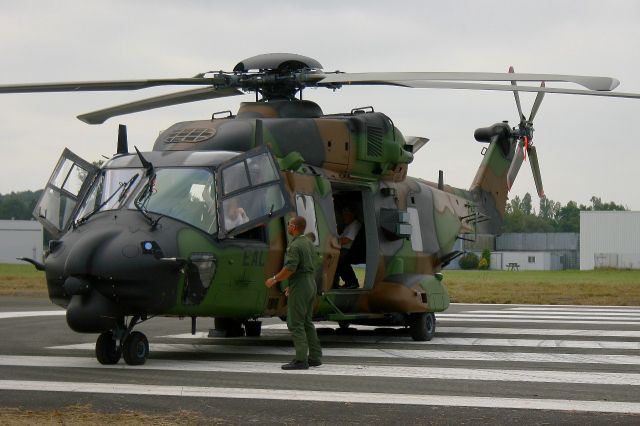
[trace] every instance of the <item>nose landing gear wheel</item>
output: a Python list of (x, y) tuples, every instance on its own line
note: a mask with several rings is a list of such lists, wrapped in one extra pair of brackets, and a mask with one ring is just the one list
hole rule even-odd
[(95, 350), (97, 360), (104, 365), (110, 365), (117, 364), (122, 354), (122, 350), (116, 341), (112, 331), (101, 333), (97, 340)]
[(134, 331), (124, 340), (122, 354), (125, 361), (128, 365), (140, 365), (144, 364), (149, 353), (149, 344), (147, 338), (142, 332)]
[(428, 312), (426, 313), (420, 313), (410, 314), (408, 321), (410, 334), (414, 341), (429, 341), (434, 337), (436, 328), (436, 320), (434, 312)]

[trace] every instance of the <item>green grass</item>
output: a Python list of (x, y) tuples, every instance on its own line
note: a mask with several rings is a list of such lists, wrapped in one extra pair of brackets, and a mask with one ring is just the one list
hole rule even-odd
[(640, 270), (603, 270), (585, 271), (569, 270), (566, 271), (444, 271), (444, 281), (453, 302), (476, 303), (496, 303), (555, 304), (606, 305), (635, 306), (640, 305)]
[(7, 295), (18, 296), (41, 296), (46, 297), (47, 295), (45, 276), (44, 272), (36, 270), (32, 265), (24, 264), (0, 264), (0, 295), (7, 296)]
[[(543, 304), (615, 305), (622, 306), (640, 306), (640, 270), (609, 270), (581, 271), (571, 270), (569, 271), (444, 271), (444, 282), (448, 290), (452, 302), (465, 303)], [(0, 295), (47, 297), (47, 293), (44, 272), (38, 271), (31, 265), (16, 265), (0, 264)], [(355, 271), (362, 283), (364, 279), (364, 270), (356, 267)]]
[[(605, 270), (583, 271), (573, 270), (557, 271), (469, 271), (451, 270), (443, 272), (444, 276), (443, 282), (447, 288), (452, 302), (461, 303), (526, 304), (560, 304), (640, 306), (640, 270)], [(354, 268), (360, 282), (364, 281), (364, 268)]]

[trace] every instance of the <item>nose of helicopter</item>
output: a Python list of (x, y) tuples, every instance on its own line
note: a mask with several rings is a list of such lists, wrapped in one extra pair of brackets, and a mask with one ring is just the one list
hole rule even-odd
[[(114, 221), (114, 214), (98, 217), (66, 234), (63, 239), (55, 243), (45, 262), (49, 294), (52, 301), (68, 308), (67, 317), (73, 329), (86, 329), (84, 324), (97, 317), (121, 317), (125, 315), (142, 315), (165, 311), (175, 304), (181, 266), (179, 262), (167, 262), (164, 256), (176, 258), (175, 233), (165, 231), (172, 226), (167, 220), (164, 232), (151, 231), (148, 222), (140, 221), (136, 215), (126, 218), (121, 218), (127, 214), (121, 214)], [(95, 329), (95, 324), (88, 328)], [(173, 235), (173, 240), (168, 235)]]

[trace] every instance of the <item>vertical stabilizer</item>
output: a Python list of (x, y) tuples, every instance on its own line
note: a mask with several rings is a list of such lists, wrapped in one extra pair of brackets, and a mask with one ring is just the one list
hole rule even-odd
[(479, 168), (469, 190), (480, 212), (485, 214), (491, 219), (478, 224), (478, 232), (496, 234), (500, 233), (500, 229), (504, 218), (508, 191), (508, 173), (514, 154), (514, 150), (517, 140), (512, 137), (510, 126), (506, 123), (499, 123), (489, 127), (477, 129), (474, 135), (477, 141), (489, 143)]

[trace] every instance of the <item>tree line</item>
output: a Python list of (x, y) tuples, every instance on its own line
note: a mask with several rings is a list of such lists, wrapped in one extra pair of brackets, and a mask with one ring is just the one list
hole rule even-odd
[[(521, 198), (517, 196), (507, 202), (503, 232), (579, 232), (580, 211), (622, 211), (629, 210), (625, 206), (611, 202), (602, 202), (600, 197), (593, 196), (590, 200), (590, 205), (578, 204), (574, 201), (570, 201), (565, 205), (546, 198), (540, 199), (537, 211), (533, 206), (531, 194), (527, 193)], [(33, 210), (43, 190), (33, 191), (14, 192), (4, 195), (0, 194), (0, 219), (7, 220), (31, 220)]]
[(31, 191), (13, 192), (4, 195), (0, 194), (0, 219), (5, 220), (30, 220), (33, 218), (32, 213), (39, 198), (43, 190), (39, 190), (37, 191)]
[(574, 201), (570, 201), (565, 205), (547, 198), (540, 199), (537, 213), (533, 206), (531, 194), (527, 193), (521, 198), (517, 196), (507, 202), (503, 232), (527, 233), (540, 232), (580, 232), (580, 211), (625, 211), (629, 208), (614, 202), (603, 202), (600, 197), (592, 196), (590, 200), (590, 205), (578, 204)]

